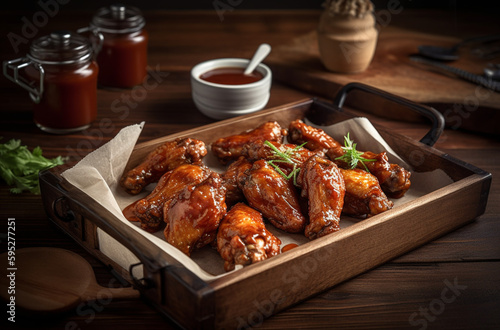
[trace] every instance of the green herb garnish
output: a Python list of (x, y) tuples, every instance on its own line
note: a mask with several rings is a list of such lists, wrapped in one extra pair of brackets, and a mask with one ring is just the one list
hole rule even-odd
[(40, 147), (36, 147), (31, 153), (26, 146), (21, 146), (21, 141), (13, 139), (4, 144), (0, 144), (0, 177), (9, 185), (16, 186), (10, 189), (11, 193), (17, 194), (26, 191), (36, 194), (40, 194), (38, 174), (41, 171), (64, 163), (62, 156), (52, 159), (48, 159), (42, 156), (42, 151)]
[(376, 161), (376, 159), (368, 159), (360, 156), (364, 153), (356, 150), (357, 144), (350, 140), (349, 133), (344, 137), (344, 147), (340, 147), (346, 152), (341, 156), (334, 159), (337, 160), (341, 160), (347, 163), (350, 168), (355, 169), (360, 161), (363, 165), (366, 171), (369, 172), (369, 170), (364, 162)]
[[(274, 154), (278, 158), (267, 161), (267, 163), (271, 165), (278, 173), (288, 180), (293, 178), (293, 184), (297, 186), (297, 176), (300, 171), (300, 167), (298, 167), (298, 160), (293, 158), (295, 152), (304, 146), (307, 142), (304, 143), (293, 148), (287, 148), (283, 151), (280, 150), (270, 142), (266, 140), (264, 143), (271, 148)], [(288, 175), (283, 172), (276, 163), (287, 163), (292, 165), (292, 171)]]

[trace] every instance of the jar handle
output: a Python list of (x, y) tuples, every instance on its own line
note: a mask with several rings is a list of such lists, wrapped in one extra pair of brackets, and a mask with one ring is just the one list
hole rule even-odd
[[(44, 89), (44, 80), (45, 72), (41, 64), (34, 62), (27, 58), (20, 58), (3, 62), (3, 73), (5, 77), (17, 84), (29, 92), (30, 97), (36, 104), (40, 103), (41, 99)], [(34, 65), (32, 66), (39, 71), (39, 77), (40, 75), (38, 90), (36, 87), (32, 87), (24, 78), (19, 75), (19, 70), (30, 65)], [(12, 76), (8, 70), (9, 69), (13, 72)]]
[(104, 38), (103, 34), (96, 28), (84, 27), (77, 30), (77, 33), (82, 34), (82, 33), (91, 32), (98, 39), (97, 43), (92, 42), (92, 47), (94, 55), (95, 57), (101, 51), (104, 39)]

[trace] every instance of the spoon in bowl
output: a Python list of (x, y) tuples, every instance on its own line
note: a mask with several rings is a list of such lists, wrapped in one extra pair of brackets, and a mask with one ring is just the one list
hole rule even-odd
[(267, 56), (270, 52), (272, 47), (268, 44), (264, 43), (259, 46), (248, 65), (247, 66), (244, 72), (244, 75), (248, 75), (252, 73), (255, 69)]

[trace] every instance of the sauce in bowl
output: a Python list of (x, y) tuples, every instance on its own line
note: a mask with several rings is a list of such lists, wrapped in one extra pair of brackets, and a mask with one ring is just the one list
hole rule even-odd
[(245, 68), (235, 67), (223, 67), (210, 70), (200, 75), (200, 79), (210, 82), (219, 84), (232, 85), (240, 85), (253, 83), (258, 81), (263, 78), (263, 74), (255, 70), (251, 73), (247, 75), (244, 75)]

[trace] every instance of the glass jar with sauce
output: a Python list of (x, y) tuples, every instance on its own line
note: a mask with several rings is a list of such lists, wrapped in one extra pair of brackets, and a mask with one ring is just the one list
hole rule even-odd
[(138, 8), (116, 4), (99, 9), (92, 19), (90, 25), (87, 29), (93, 32), (90, 37), (93, 42), (95, 48), (99, 49), (97, 56), (97, 62), (100, 68), (98, 83), (102, 86), (124, 88), (130, 88), (143, 82), (147, 74), (147, 56), (148, 34), (144, 28), (145, 24), (145, 20)]
[(29, 53), (25, 57), (3, 62), (3, 71), (5, 76), (27, 90), (34, 104), (34, 121), (39, 128), (50, 133), (65, 134), (87, 129), (97, 116), (97, 87), (98, 67), (93, 58), (92, 46), (86, 37), (66, 31), (58, 31), (42, 37), (32, 42)]

